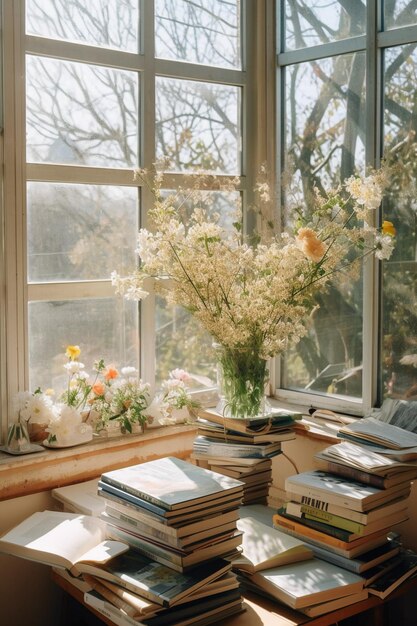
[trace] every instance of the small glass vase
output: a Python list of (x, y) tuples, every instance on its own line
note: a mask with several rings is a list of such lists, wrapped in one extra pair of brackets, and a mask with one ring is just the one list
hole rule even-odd
[(266, 415), (271, 409), (265, 395), (265, 385), (268, 377), (267, 360), (261, 357), (258, 352), (252, 349), (229, 349), (215, 344), (217, 356), (217, 379), (219, 391), (219, 401), (215, 410), (226, 417), (237, 418), (251, 418)]
[(28, 431), (27, 422), (23, 419), (19, 419), (18, 421), (10, 425), (8, 430), (6, 446), (7, 450), (14, 453), (26, 452), (30, 450), (31, 446), (30, 437)]

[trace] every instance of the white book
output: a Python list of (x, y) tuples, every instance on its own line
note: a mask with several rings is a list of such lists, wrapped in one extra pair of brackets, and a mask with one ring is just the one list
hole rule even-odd
[(285, 481), (285, 488), (288, 493), (296, 493), (313, 498), (331, 503), (357, 511), (366, 511), (395, 498), (400, 496), (401, 494), (398, 488), (394, 487), (387, 489), (380, 489), (322, 471), (317, 470), (305, 472), (287, 477)]
[(75, 576), (83, 572), (83, 563), (96, 564), (104, 564), (115, 556), (126, 552), (129, 548), (128, 543), (106, 539), (108, 535), (106, 523), (94, 517), (69, 513), (52, 511), (44, 511), (35, 513), (5, 534), (0, 539), (0, 552), (13, 555), (53, 566), (69, 569)]
[(233, 565), (239, 569), (250, 572), (254, 572), (313, 558), (313, 552), (305, 543), (269, 526), (264, 524), (252, 517), (245, 517), (237, 521), (237, 529), (243, 532), (242, 543), (242, 549), (241, 556), (233, 560)]
[(394, 449), (402, 449), (417, 447), (417, 434), (403, 429), (391, 424), (384, 422), (373, 417), (369, 417), (354, 422), (341, 428), (339, 433), (343, 435), (353, 436), (378, 445)]
[(315, 455), (315, 458), (323, 458), (348, 465), (364, 471), (385, 475), (403, 470), (417, 468), (417, 462), (401, 462), (384, 455), (358, 444), (346, 441), (330, 446)]
[(105, 501), (98, 494), (98, 479), (91, 480), (63, 487), (53, 489), (51, 493), (52, 497), (60, 503), (65, 511), (74, 512), (98, 517), (104, 511), (105, 505)]
[(280, 601), (295, 609), (300, 609), (360, 592), (364, 586), (364, 579), (358, 575), (326, 562), (315, 559), (257, 572), (251, 576), (251, 581), (259, 586)]

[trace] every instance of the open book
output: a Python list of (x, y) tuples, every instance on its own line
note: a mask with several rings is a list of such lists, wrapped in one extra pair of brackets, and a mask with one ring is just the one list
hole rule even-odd
[(233, 565), (237, 568), (252, 573), (269, 568), (314, 558), (313, 553), (310, 547), (299, 540), (292, 537), (259, 521), (253, 517), (245, 517), (237, 522), (238, 529), (243, 532), (241, 556), (233, 560)]
[(44, 511), (35, 513), (5, 534), (0, 539), (0, 551), (9, 554), (53, 566), (68, 569), (76, 576), (83, 572), (83, 563), (91, 563), (104, 564), (115, 556), (127, 551), (130, 547), (126, 543), (107, 539), (107, 528), (104, 522), (94, 517), (63, 512)]

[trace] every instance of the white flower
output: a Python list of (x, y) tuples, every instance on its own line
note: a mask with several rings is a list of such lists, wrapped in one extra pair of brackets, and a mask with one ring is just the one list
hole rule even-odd
[(126, 366), (126, 367), (121, 368), (121, 372), (122, 376), (127, 377), (125, 378), (137, 376), (138, 372), (138, 370), (134, 367), (130, 366)]
[(65, 362), (64, 367), (67, 371), (69, 375), (72, 375), (80, 373), (83, 368), (84, 370), (84, 364), (78, 361), (70, 361), (66, 363)]
[(394, 248), (394, 240), (392, 236), (386, 235), (376, 235), (376, 250), (375, 254), (376, 258), (381, 259), (379, 260), (389, 259), (391, 255)]
[(35, 423), (43, 423), (41, 424), (49, 423), (54, 417), (54, 407), (51, 398), (41, 393), (37, 393), (30, 396), (26, 402), (25, 407), (20, 410), (20, 416), (26, 420), (31, 420)]

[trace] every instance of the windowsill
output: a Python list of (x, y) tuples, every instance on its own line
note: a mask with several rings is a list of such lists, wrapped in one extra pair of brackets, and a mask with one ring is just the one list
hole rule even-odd
[[(178, 425), (151, 429), (140, 435), (129, 435), (107, 439), (98, 439), (90, 443), (66, 449), (47, 450), (29, 455), (12, 456), (0, 451), (0, 501), (48, 490), (56, 487), (92, 479), (105, 471), (154, 459), (163, 456), (173, 455), (185, 459), (189, 457), (196, 431), (196, 425)], [(297, 437), (325, 441), (330, 444), (338, 442), (337, 432), (341, 424), (351, 422), (352, 418), (341, 416), (335, 418), (323, 417), (313, 418), (306, 413), (296, 426)], [(272, 404), (283, 406), (283, 403), (272, 400)]]
[(101, 439), (72, 448), (48, 450), (27, 455), (12, 456), (0, 451), (0, 501), (52, 489), (56, 487), (88, 480), (96, 477), (105, 471), (154, 459), (163, 456), (174, 455), (181, 458), (189, 458), (196, 430), (195, 425), (179, 425), (150, 429), (142, 435), (128, 435), (106, 440)]

